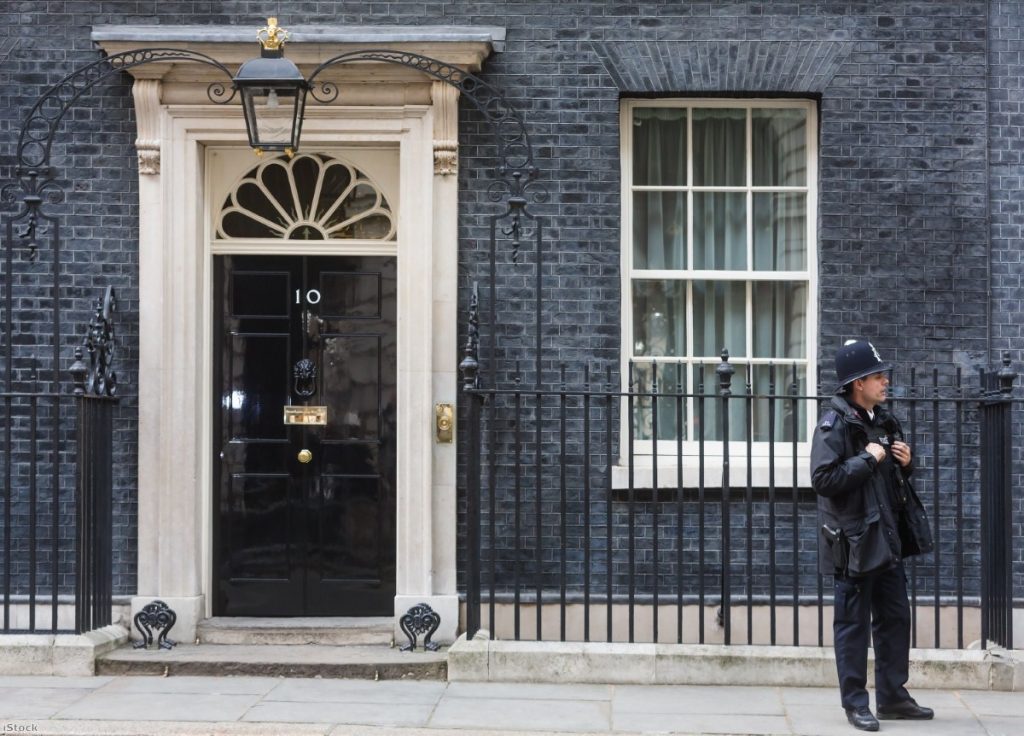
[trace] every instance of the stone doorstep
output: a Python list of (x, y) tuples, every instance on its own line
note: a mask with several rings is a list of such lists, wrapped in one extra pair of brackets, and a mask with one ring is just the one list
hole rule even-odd
[[(543, 642), (489, 640), (485, 631), (468, 641), (463, 634), (448, 651), (448, 681), (499, 682), (714, 685), (736, 685), (802, 687), (820, 687), (837, 679), (832, 648), (703, 645)], [(910, 688), (1024, 691), (1024, 657), (1003, 649), (975, 650), (913, 649), (911, 653)], [(873, 668), (873, 657), (869, 657), (869, 674)]]
[(200, 621), (197, 631), (199, 643), (212, 644), (274, 645), (279, 644), (315, 644), (339, 646), (354, 645), (392, 646), (394, 638), (394, 620), (390, 617), (356, 618), (311, 618), (214, 617)]
[(97, 658), (128, 642), (128, 630), (118, 625), (111, 625), (100, 629), (81, 634), (33, 634), (0, 636), (0, 675), (32, 675), (91, 676), (96, 673), (95, 664)]
[(402, 652), (387, 645), (367, 646), (350, 645), (340, 646), (313, 644), (180, 644), (170, 650), (136, 649), (130, 646), (121, 648), (96, 659), (96, 675), (150, 675), (310, 677), (381, 680), (411, 679), (420, 680), (445, 680), (447, 675), (447, 656), (445, 651), (428, 652), (420, 648), (413, 652)]

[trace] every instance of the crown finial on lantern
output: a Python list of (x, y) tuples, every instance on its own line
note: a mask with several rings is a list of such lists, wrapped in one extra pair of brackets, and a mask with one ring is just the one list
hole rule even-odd
[(273, 51), (279, 50), (288, 39), (289, 35), (287, 31), (277, 25), (277, 18), (271, 16), (267, 22), (267, 26), (258, 30), (257, 34), (257, 38), (264, 50)]

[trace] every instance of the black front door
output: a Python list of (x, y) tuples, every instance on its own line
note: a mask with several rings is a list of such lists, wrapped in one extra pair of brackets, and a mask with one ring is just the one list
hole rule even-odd
[[(219, 256), (215, 258), (214, 555), (215, 577), (214, 614), (245, 616), (364, 616), (392, 614), (395, 583), (396, 282), (394, 257)], [(326, 407), (325, 424), (285, 424), (285, 407)]]

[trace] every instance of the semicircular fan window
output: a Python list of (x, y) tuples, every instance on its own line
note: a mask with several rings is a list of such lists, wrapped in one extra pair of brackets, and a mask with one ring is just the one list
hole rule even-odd
[(325, 240), (348, 239), (373, 240), (394, 240), (396, 232), (396, 217), (379, 187), (357, 168), (341, 160), (318, 154), (302, 154), (289, 159), (283, 156), (265, 161), (247, 173), (227, 197), (217, 220), (217, 237), (221, 239), (254, 239)]

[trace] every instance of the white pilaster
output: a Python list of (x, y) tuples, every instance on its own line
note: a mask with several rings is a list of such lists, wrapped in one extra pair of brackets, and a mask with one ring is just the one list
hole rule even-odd
[(421, 215), (432, 210), (433, 172), (431, 162), (432, 127), (417, 120), (417, 125), (409, 127), (401, 148), (401, 198), (403, 204), (399, 224), (398, 309), (398, 430), (397, 595), (423, 596), (433, 593), (431, 561), (432, 537), (432, 426), (433, 416), (431, 355), (433, 351), (432, 303), (434, 288), (431, 220)]

